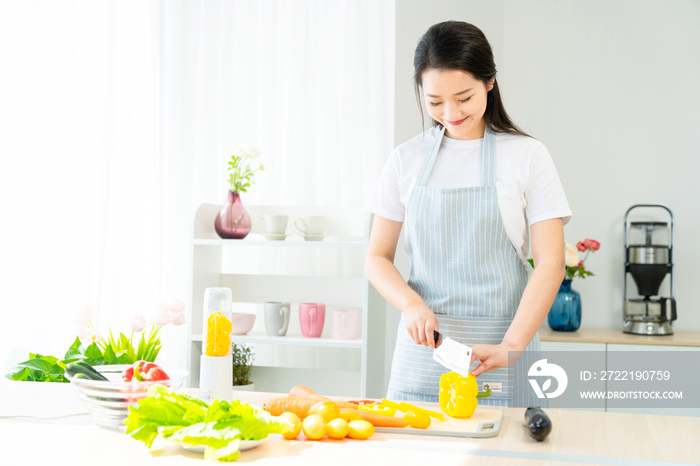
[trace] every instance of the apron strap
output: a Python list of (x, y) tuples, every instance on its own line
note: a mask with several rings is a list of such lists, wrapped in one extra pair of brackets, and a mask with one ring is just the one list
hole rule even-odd
[[(483, 148), (482, 179), (482, 186), (496, 186), (496, 157), (495, 136), (487, 123), (485, 130)], [(436, 138), (424, 163), (415, 186), (425, 186), (434, 165), (445, 131), (445, 127), (443, 126)]]
[(427, 184), (428, 178), (431, 172), (445, 132), (445, 127), (443, 126), (436, 138), (432, 147), (424, 163), (416, 183), (416, 186), (424, 186)]
[(484, 137), (483, 150), (482, 177), (482, 186), (496, 186), (496, 148), (494, 132), (490, 129), (488, 124), (486, 124)]

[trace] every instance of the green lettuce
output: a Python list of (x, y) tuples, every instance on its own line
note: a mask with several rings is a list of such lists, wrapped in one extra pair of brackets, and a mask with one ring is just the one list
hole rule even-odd
[(172, 441), (205, 446), (205, 459), (216, 459), (220, 461), (235, 461), (239, 455), (238, 451), (240, 440), (262, 440), (272, 433), (282, 433), (287, 426), (274, 418), (268, 413), (238, 400), (231, 401), (215, 400), (210, 404), (189, 395), (174, 392), (162, 386), (149, 387), (148, 397), (142, 399), (134, 406), (130, 408), (128, 417), (125, 421), (128, 435), (137, 440), (143, 441), (149, 448), (158, 435)]
[(126, 433), (150, 447), (161, 430), (175, 431), (187, 426), (203, 421), (209, 406), (206, 402), (186, 394), (173, 392), (161, 385), (155, 385), (148, 388), (148, 397), (141, 399), (136, 405), (129, 407), (129, 415), (124, 422), (127, 427)]

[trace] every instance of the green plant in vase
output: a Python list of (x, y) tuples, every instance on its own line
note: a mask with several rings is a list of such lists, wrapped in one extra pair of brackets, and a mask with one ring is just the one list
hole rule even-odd
[(250, 216), (243, 205), (241, 199), (241, 193), (245, 193), (254, 182), (253, 177), (257, 171), (261, 171), (266, 168), (261, 164), (251, 168), (252, 161), (260, 156), (260, 152), (255, 148), (249, 145), (244, 145), (240, 150), (239, 148), (228, 163), (229, 177), (228, 181), (229, 187), (226, 199), (215, 219), (215, 230), (222, 239), (244, 239), (249, 233), (252, 225)]
[(243, 147), (237, 150), (235, 154), (231, 156), (231, 160), (228, 164), (229, 166), (228, 171), (230, 171), (228, 182), (230, 191), (236, 194), (243, 192), (247, 192), (247, 190), (254, 182), (253, 177), (255, 172), (264, 170), (264, 165), (261, 164), (255, 168), (251, 169), (250, 162), (245, 162), (254, 160), (260, 156), (260, 152), (252, 146), (248, 145), (244, 145)]
[(245, 386), (250, 384), (250, 372), (254, 359), (254, 354), (253, 347), (249, 345), (232, 343), (232, 349), (233, 371), (232, 384), (235, 386)]

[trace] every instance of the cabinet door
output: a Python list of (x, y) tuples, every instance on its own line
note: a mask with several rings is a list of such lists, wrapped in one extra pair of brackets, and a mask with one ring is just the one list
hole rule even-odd
[[(655, 345), (635, 345), (607, 344), (607, 361), (610, 362), (612, 356), (614, 359), (614, 352), (693, 352), (698, 353), (697, 356), (700, 356), (700, 347), (663, 346)], [(696, 407), (682, 408), (622, 408), (608, 407), (606, 411), (611, 412), (666, 415), (677, 416), (691, 416), (700, 417), (700, 406)], [(689, 367), (688, 370), (697, 370)], [(693, 366), (697, 369), (697, 363)], [(692, 360), (698, 361), (697, 357)]]
[[(548, 352), (554, 353), (559, 352), (589, 352), (593, 355), (592, 360), (599, 360), (602, 365), (605, 360), (606, 343), (570, 342), (541, 341), (541, 345), (545, 358)], [(582, 408), (562, 408), (572, 410), (605, 412), (605, 404), (601, 400), (600, 407)], [(597, 382), (598, 390), (605, 390), (605, 382)], [(569, 377), (575, 376), (575, 374), (569, 374)]]

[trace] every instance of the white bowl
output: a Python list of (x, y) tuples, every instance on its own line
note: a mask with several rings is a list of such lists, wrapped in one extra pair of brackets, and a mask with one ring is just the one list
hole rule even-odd
[(85, 379), (80, 379), (66, 375), (66, 377), (77, 390), (78, 398), (82, 400), (91, 416), (99, 426), (119, 430), (125, 430), (124, 421), (129, 413), (128, 407), (135, 405), (141, 399), (147, 396), (147, 389), (151, 386), (158, 384), (164, 385), (172, 389), (180, 388), (190, 373), (186, 370), (163, 368), (164, 372), (170, 377), (168, 380), (148, 382), (139, 381), (125, 382), (121, 380), (121, 373), (131, 365), (123, 364), (119, 365), (93, 366), (95, 370), (106, 377), (109, 381), (100, 381)]
[(232, 329), (231, 332), (232, 335), (244, 335), (248, 333), (252, 329), (255, 322), (256, 314), (250, 313), (235, 312), (231, 314)]

